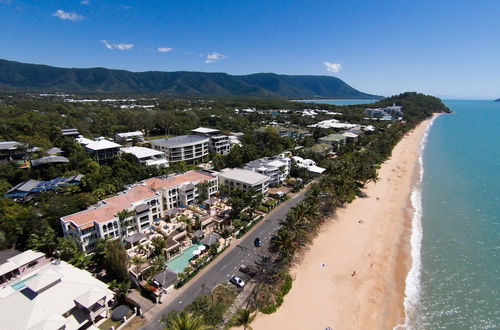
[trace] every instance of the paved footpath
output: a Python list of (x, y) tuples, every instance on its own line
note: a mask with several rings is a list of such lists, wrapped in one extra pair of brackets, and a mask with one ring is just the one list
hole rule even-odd
[[(289, 210), (305, 199), (306, 187), (290, 199), (283, 203), (266, 215), (264, 219), (259, 222), (247, 233), (242, 238), (233, 241), (231, 245), (220, 255), (185, 285), (162, 298), (162, 303), (155, 306), (144, 314), (147, 324), (142, 328), (145, 330), (162, 329), (161, 318), (165, 315), (174, 310), (181, 310), (192, 302), (198, 295), (210, 292), (219, 282), (227, 282), (231, 276), (236, 275), (244, 279), (248, 279), (238, 271), (239, 267), (243, 264), (250, 264), (257, 260), (260, 252), (264, 253), (267, 248), (267, 243), (277, 230), (279, 222), (285, 218)], [(256, 248), (253, 242), (256, 237), (261, 238), (263, 244), (261, 248)]]

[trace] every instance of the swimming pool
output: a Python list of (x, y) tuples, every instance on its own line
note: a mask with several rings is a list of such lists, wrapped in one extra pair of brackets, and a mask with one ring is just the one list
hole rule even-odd
[(193, 250), (194, 252), (197, 248), (203, 244), (193, 244), (192, 246), (185, 250), (178, 256), (166, 262), (166, 266), (176, 273), (180, 273), (184, 271), (185, 268), (189, 265), (189, 261), (193, 256)]
[(22, 289), (26, 286), (25, 283), (27, 281), (34, 277), (38, 276), (38, 274), (35, 274), (31, 276), (15, 283), (10, 286), (17, 291), (21, 290)]

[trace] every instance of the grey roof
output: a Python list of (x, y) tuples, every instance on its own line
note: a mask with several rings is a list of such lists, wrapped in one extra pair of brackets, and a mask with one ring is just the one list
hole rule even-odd
[(138, 213), (141, 213), (146, 211), (150, 209), (150, 206), (146, 204), (141, 204), (135, 207), (135, 211)]
[(77, 181), (81, 181), (81, 179), (85, 176), (82, 174), (77, 174), (67, 178), (66, 181), (66, 182)]
[(49, 149), (45, 152), (47, 153), (45, 154), (52, 155), (58, 154), (63, 152), (62, 148), (54, 147)]
[(211, 233), (206, 236), (200, 241), (203, 244), (209, 246), (211, 246), (219, 241), (221, 237), (219, 234), (215, 233)]
[(69, 128), (65, 129), (61, 129), (61, 132), (63, 136), (80, 135), (79, 131), (77, 129), (73, 128)]
[(125, 239), (128, 243), (133, 244), (139, 242), (141, 239), (146, 238), (146, 235), (142, 233), (139, 232), (134, 234), (133, 235), (126, 238)]
[(32, 190), (39, 185), (42, 181), (41, 181), (30, 179), (15, 186), (11, 188), (8, 192), (13, 191), (23, 191), (28, 192)]
[(242, 169), (237, 168), (233, 169), (224, 169), (220, 172), (219, 177), (222, 177), (226, 179), (238, 181), (246, 184), (253, 185), (263, 183), (269, 180), (268, 176), (258, 173), (252, 171), (247, 169)]
[(159, 273), (154, 276), (153, 279), (163, 287), (168, 287), (174, 284), (177, 280), (177, 274), (171, 270), (167, 267), (166, 269)]
[(187, 145), (200, 143), (207, 142), (207, 144), (209, 140), (206, 136), (192, 135), (181, 135), (183, 136), (178, 136), (170, 138), (164, 138), (150, 141), (153, 145), (158, 145), (169, 148), (180, 147)]
[(181, 211), (179, 209), (175, 208), (171, 209), (165, 211), (165, 215), (169, 216), (174, 215), (181, 213)]
[(31, 163), (33, 166), (37, 166), (46, 164), (57, 163), (69, 163), (69, 161), (66, 157), (60, 156), (45, 156), (47, 157), (43, 157), (36, 159), (32, 160)]
[(16, 141), (4, 141), (0, 142), (0, 150), (9, 150), (14, 149), (14, 150), (22, 146), (23, 146), (23, 144)]
[(194, 232), (193, 235), (194, 236), (198, 238), (199, 238), (203, 237), (205, 233), (204, 234), (203, 230), (198, 230)]
[(8, 249), (6, 250), (0, 251), (0, 264), (6, 263), (8, 258), (9, 259), (21, 253), (22, 252), (14, 249)]

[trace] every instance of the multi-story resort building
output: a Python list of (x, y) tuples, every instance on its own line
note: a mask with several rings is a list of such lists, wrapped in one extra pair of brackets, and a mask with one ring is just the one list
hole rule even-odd
[(164, 152), (148, 148), (143, 147), (139, 147), (133, 146), (134, 147), (122, 148), (120, 151), (123, 153), (129, 153), (135, 156), (139, 162), (148, 166), (168, 167), (168, 162)]
[(403, 115), (402, 106), (398, 106), (394, 104), (390, 106), (382, 108), (366, 108), (365, 110), (365, 114), (370, 118), (385, 120), (391, 120), (394, 118), (403, 117)]
[(165, 138), (153, 140), (150, 141), (152, 148), (156, 150), (165, 152), (166, 155), (169, 162), (178, 162), (182, 161), (189, 162), (194, 162), (200, 160), (209, 154), (209, 138), (204, 136), (194, 135), (183, 135), (170, 138)]
[(144, 135), (142, 132), (138, 131), (133, 131), (135, 132), (128, 132), (116, 133), (115, 136), (115, 142), (124, 144), (127, 143), (131, 143), (135, 141), (139, 142), (143, 142), (144, 140)]
[(197, 202), (200, 193), (198, 184), (206, 182), (210, 183), (206, 188), (208, 197), (218, 192), (218, 179), (205, 172), (197, 171), (190, 171), (183, 174), (165, 178), (159, 177), (146, 180), (133, 186), (116, 196), (101, 201), (86, 210), (60, 218), (64, 236), (74, 237), (79, 243), (83, 251), (89, 252), (93, 250), (99, 238), (123, 240), (136, 233), (148, 231), (154, 220), (164, 216), (164, 211), (175, 207), (189, 205)]
[(6, 278), (4, 273), (1, 278), (3, 282), (0, 289), (0, 309), (2, 313), (0, 320), (0, 329), (87, 329), (99, 320), (108, 316), (110, 310), (114, 303), (114, 294), (105, 283), (98, 280), (86, 271), (77, 268), (63, 261), (49, 261), (42, 253), (29, 250), (11, 257), (7, 261), (0, 265), (0, 274), (8, 270), (13, 276)]
[(102, 164), (106, 164), (110, 162), (113, 157), (119, 153), (121, 145), (108, 140), (103, 137), (101, 137), (95, 140), (91, 140), (81, 136), (77, 138), (76, 137), (76, 141), (84, 146), (85, 151), (93, 155), (98, 162)]
[(269, 184), (269, 177), (265, 175), (246, 169), (242, 169), (234, 168), (236, 169), (227, 168), (220, 171), (218, 175), (220, 183), (225, 185), (230, 188), (239, 189), (247, 191), (251, 191), (256, 193), (261, 193), (266, 194), (268, 190)]
[(224, 155), (228, 154), (231, 148), (231, 144), (229, 136), (220, 134), (220, 130), (209, 128), (200, 127), (191, 131), (197, 135), (209, 137), (209, 152), (216, 153)]
[(268, 157), (255, 160), (249, 162), (243, 167), (246, 169), (263, 174), (269, 177), (269, 185), (276, 186), (282, 184), (290, 172), (291, 159), (280, 155), (281, 156)]

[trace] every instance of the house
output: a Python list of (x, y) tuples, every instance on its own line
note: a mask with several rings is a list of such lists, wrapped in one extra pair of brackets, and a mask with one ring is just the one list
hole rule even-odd
[(47, 181), (40, 181), (31, 179), (18, 184), (10, 189), (6, 192), (5, 197), (17, 198), (21, 197), (25, 197), (29, 195), (42, 193), (48, 191), (53, 191), (59, 188), (75, 185), (79, 185), (81, 183), (81, 179), (85, 176), (78, 174), (67, 178), (61, 177), (57, 178)]
[(326, 169), (318, 166), (317, 167), (316, 162), (310, 159), (304, 159), (301, 157), (297, 156), (293, 156), (292, 159), (296, 164), (298, 167), (305, 168), (312, 174), (315, 175), (319, 175), (323, 173)]
[(287, 157), (281, 156), (275, 156), (273, 157), (267, 157), (251, 161), (244, 165), (244, 169), (246, 169), (266, 175), (270, 178), (269, 185), (276, 186), (282, 184), (290, 172), (291, 159)]
[[(36, 251), (28, 250), (23, 252), (19, 252), (14, 250), (9, 250), (13, 252), (13, 255), (7, 258), (0, 265), (0, 286), (3, 288), (9, 283), (24, 276), (25, 275), (39, 268), (43, 265), (49, 262), (43, 253)], [(5, 253), (2, 250), (1, 254)]]
[(269, 126), (267, 127), (261, 127), (255, 130), (256, 135), (257, 134), (261, 134), (265, 133), (268, 129), (271, 129), (277, 132), (281, 137), (286, 138), (290, 138), (295, 140), (304, 138), (304, 137), (312, 134), (306, 130), (295, 128), (290, 127), (286, 128), (281, 126)]
[(165, 293), (167, 294), (173, 290), (177, 281), (177, 274), (171, 270), (167, 267), (161, 272), (157, 274), (153, 277), (153, 283)]
[(74, 128), (68, 128), (64, 129), (61, 129), (61, 132), (62, 136), (67, 136), (71, 137), (74, 136), (76, 137), (80, 135), (80, 134), (78, 130)]
[(148, 166), (164, 167), (168, 167), (168, 162), (164, 152), (148, 148), (143, 147), (139, 147), (133, 146), (134, 147), (122, 148), (119, 150), (123, 153), (129, 153), (135, 156), (138, 161), (139, 162)]
[(268, 190), (270, 180), (268, 176), (246, 169), (242, 169), (234, 168), (236, 169), (228, 168), (221, 170), (218, 176), (221, 184), (223, 184), (230, 188), (234, 188), (252, 192), (257, 193), (261, 193), (266, 194)]
[(51, 155), (52, 156), (48, 156), (35, 159), (31, 160), (31, 165), (34, 167), (45, 165), (56, 164), (69, 163), (69, 160), (65, 157), (61, 156)]
[(0, 141), (0, 161), (23, 160), (26, 156), (26, 151), (27, 145), (16, 141)]
[[(123, 241), (137, 233), (144, 233), (150, 231), (153, 220), (165, 216), (165, 211), (181, 206), (195, 204), (201, 193), (199, 183), (208, 183), (204, 194), (209, 197), (218, 192), (218, 179), (204, 172), (198, 171), (190, 171), (183, 174), (169, 177), (155, 177), (131, 186), (126, 190), (115, 196), (103, 200), (83, 211), (62, 217), (60, 221), (65, 237), (72, 237), (77, 240), (83, 251), (88, 252), (93, 251), (99, 238), (114, 240), (118, 239)], [(128, 211), (125, 218), (123, 210)]]
[(229, 136), (220, 134), (220, 130), (209, 128), (200, 127), (191, 131), (200, 136), (205, 136), (209, 138), (209, 152), (216, 153), (224, 155), (228, 154), (231, 148), (231, 144)]
[(322, 143), (331, 145), (334, 149), (338, 150), (338, 148), (344, 144), (346, 144), (345, 143), (347, 139), (344, 135), (340, 134), (330, 134), (330, 135), (322, 137), (318, 139), (318, 143)]
[[(84, 329), (88, 328), (100, 320), (107, 317), (111, 308), (114, 304), (114, 294), (106, 284), (96, 279), (89, 272), (77, 268), (63, 261), (51, 261), (25, 272), (23, 276), (0, 289), (0, 309), (2, 313), (0, 320), (0, 329)], [(37, 253), (33, 251), (27, 252), (33, 254)], [(1, 264), (1, 268), (6, 264)]]
[(143, 142), (144, 140), (144, 134), (140, 131), (136, 131), (132, 132), (126, 132), (116, 133), (115, 136), (115, 142), (124, 144), (129, 143), (131, 143), (135, 141), (139, 142)]
[(153, 140), (150, 141), (152, 148), (156, 150), (165, 152), (166, 155), (169, 162), (181, 162), (179, 161), (192, 162), (198, 161), (209, 154), (209, 138), (205, 136), (193, 135), (183, 135), (170, 138), (165, 138)]
[(120, 149), (121, 145), (108, 140), (103, 137), (100, 137), (95, 140), (91, 140), (86, 138), (82, 136), (75, 139), (78, 143), (82, 144), (86, 152), (92, 154), (98, 162), (102, 164), (106, 164), (110, 162), (115, 155), (119, 154)]
[(353, 142), (357, 140), (358, 136), (359, 135), (352, 132), (345, 132), (341, 134), (346, 138), (346, 141), (350, 141)]

